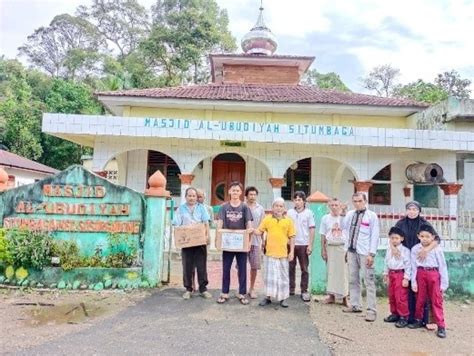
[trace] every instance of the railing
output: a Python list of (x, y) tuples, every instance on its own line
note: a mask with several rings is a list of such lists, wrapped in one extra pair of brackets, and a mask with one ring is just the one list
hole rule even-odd
[[(442, 246), (447, 250), (468, 250), (474, 247), (474, 212), (470, 211), (463, 211), (459, 213), (457, 219), (443, 214), (441, 210), (437, 209), (423, 209), (422, 215), (427, 221), (431, 223), (442, 239)], [(386, 237), (390, 228), (395, 225), (397, 221), (405, 216), (405, 212), (394, 211), (390, 212), (386, 210), (382, 211), (378, 211), (374, 209), (380, 220), (380, 226), (381, 244), (383, 248), (387, 243)]]

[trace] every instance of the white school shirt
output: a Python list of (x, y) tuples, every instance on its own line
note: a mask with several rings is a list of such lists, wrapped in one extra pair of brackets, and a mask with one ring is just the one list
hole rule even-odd
[[(251, 211), (253, 219), (251, 224), (254, 229), (258, 229), (258, 226), (259, 228), (261, 222), (265, 216), (265, 211), (263, 207), (259, 204), (257, 202), (255, 207), (249, 207)], [(261, 240), (260, 236), (258, 236), (254, 234), (252, 234), (252, 238), (251, 245), (254, 246), (260, 246), (260, 242)]]
[[(343, 244), (346, 242), (347, 236), (346, 232), (343, 228), (343, 216), (334, 216), (330, 213), (323, 216), (321, 222), (319, 233), (320, 235), (324, 235), (327, 242), (331, 245), (339, 244)], [(335, 224), (338, 224), (342, 231), (342, 237), (339, 239), (333, 239), (331, 232)]]
[(306, 208), (302, 212), (297, 212), (294, 208), (287, 211), (287, 216), (293, 220), (296, 230), (295, 245), (299, 246), (304, 245), (302, 246), (309, 245), (309, 228), (315, 228), (315, 223), (314, 216), (312, 211)]
[[(366, 210), (363, 216), (359, 231), (356, 247), (356, 253), (363, 255), (376, 254), (378, 248), (380, 229), (378, 216), (372, 211), (366, 209)], [(351, 238), (350, 234), (350, 230), (352, 218), (356, 211), (351, 209), (346, 215), (343, 222), (343, 228), (346, 232), (347, 238), (345, 245), (345, 250), (348, 251)]]
[(392, 256), (392, 251), (390, 245), (386, 251), (385, 260), (384, 275), (388, 274), (389, 270), (404, 270), (404, 279), (410, 280), (411, 276), (411, 254), (409, 249), (401, 244), (397, 246), (397, 248), (401, 254), (399, 258)]
[(428, 253), (424, 261), (422, 261), (417, 258), (418, 253), (422, 248), (421, 242), (413, 247), (411, 251), (412, 273), (412, 286), (417, 286), (417, 282), (416, 280), (418, 267), (437, 267), (440, 274), (440, 290), (445, 291), (449, 286), (449, 280), (447, 266), (443, 251), (439, 245)]

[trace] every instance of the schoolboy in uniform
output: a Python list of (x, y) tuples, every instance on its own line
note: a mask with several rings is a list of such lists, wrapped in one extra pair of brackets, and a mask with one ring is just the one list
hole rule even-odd
[[(410, 250), (402, 244), (405, 237), (404, 231), (396, 227), (392, 227), (389, 232), (389, 242), (391, 246), (387, 249), (385, 259), (385, 265), (383, 278), (385, 283), (388, 284), (388, 294), (391, 314), (383, 320), (386, 322), (394, 322), (396, 327), (403, 328), (407, 326), (409, 313), (408, 304), (408, 290), (411, 273), (411, 259)], [(392, 249), (396, 249), (400, 252), (398, 257), (392, 254)]]
[[(449, 285), (447, 266), (442, 248), (435, 240), (436, 233), (432, 226), (428, 225), (422, 225), (419, 230), (418, 236), (420, 243), (414, 246), (411, 251), (412, 271), (412, 289), (417, 295), (415, 315), (415, 322), (408, 327), (413, 329), (422, 327), (423, 308), (428, 299), (431, 301), (432, 313), (434, 319), (438, 327), (437, 336), (441, 338), (446, 338), (446, 327), (444, 318), (443, 301), (443, 292), (445, 292)], [(438, 245), (428, 253), (425, 259), (421, 260), (418, 256), (420, 250), (429, 246), (434, 243)]]

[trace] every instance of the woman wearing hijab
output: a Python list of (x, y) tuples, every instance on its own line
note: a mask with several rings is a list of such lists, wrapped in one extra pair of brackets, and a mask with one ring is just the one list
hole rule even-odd
[[(426, 219), (420, 216), (421, 210), (421, 206), (419, 202), (415, 201), (412, 201), (406, 204), (406, 215), (397, 222), (395, 226), (401, 229), (405, 234), (405, 238), (402, 243), (406, 247), (411, 250), (415, 245), (419, 243), (418, 236), (419, 229), (423, 225), (427, 225), (432, 226)], [(413, 323), (416, 303), (416, 294), (411, 290), (411, 286), (408, 287), (409, 295), (409, 323)], [(433, 245), (426, 248), (422, 248), (417, 256), (421, 260), (425, 259), (429, 251), (430, 251), (437, 246)], [(425, 307), (423, 319), (424, 324), (428, 324), (429, 312), (429, 306), (428, 303)], [(400, 252), (392, 248), (392, 256), (399, 256)], [(440, 237), (436, 232), (436, 241), (440, 242)]]

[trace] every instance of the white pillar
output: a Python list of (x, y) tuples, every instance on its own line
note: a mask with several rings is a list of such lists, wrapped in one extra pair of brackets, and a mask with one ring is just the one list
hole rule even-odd
[(181, 202), (182, 204), (185, 200), (185, 194), (186, 190), (190, 187), (195, 176), (192, 174), (180, 174), (179, 177), (181, 181)]
[(457, 238), (458, 214), (458, 194), (463, 185), (456, 183), (443, 183), (445, 184), (440, 184), (440, 188), (444, 191), (444, 214), (448, 216), (449, 220), (450, 234), (450, 239), (454, 240)]

